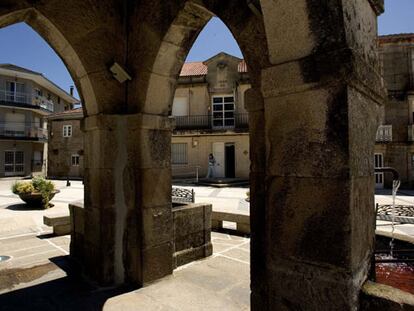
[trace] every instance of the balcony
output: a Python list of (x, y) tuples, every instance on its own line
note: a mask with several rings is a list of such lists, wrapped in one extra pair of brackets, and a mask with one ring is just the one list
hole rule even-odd
[(377, 131), (376, 136), (376, 142), (392, 142), (392, 125), (380, 125)]
[(0, 103), (9, 106), (16, 106), (24, 108), (37, 109), (41, 109), (45, 110), (49, 112), (54, 112), (54, 103), (50, 100), (43, 96), (33, 95), (29, 93), (13, 92), (4, 90), (0, 90)]
[(48, 136), (47, 129), (42, 128), (33, 124), (29, 123), (20, 124), (16, 123), (0, 123), (0, 138), (7, 138), (17, 140), (27, 140), (36, 141), (40, 140), (43, 141), (47, 140)]
[(213, 119), (213, 115), (201, 115), (179, 116), (174, 116), (175, 124), (175, 130), (208, 130), (212, 131), (217, 130), (248, 130), (248, 113), (238, 113), (240, 114), (233, 113), (230, 118), (218, 119)]

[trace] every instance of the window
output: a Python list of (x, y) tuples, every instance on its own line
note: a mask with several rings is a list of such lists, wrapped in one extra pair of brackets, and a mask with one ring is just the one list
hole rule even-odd
[(72, 135), (72, 126), (70, 125), (64, 125), (63, 128), (63, 137), (71, 137)]
[(38, 151), (34, 151), (33, 156), (33, 163), (35, 166), (39, 166), (42, 165), (43, 161), (42, 160), (42, 152)]
[(80, 157), (77, 153), (76, 155), (72, 155), (71, 158), (71, 165), (74, 166), (79, 166), (79, 163)]
[(42, 95), (42, 90), (41, 90), (37, 88), (34, 89), (35, 96), (42, 97), (43, 93)]
[(214, 96), (212, 106), (213, 110), (213, 127), (217, 128), (230, 127), (234, 127), (235, 123), (234, 114), (235, 109), (234, 100), (234, 96)]
[(6, 100), (9, 101), (22, 103), (26, 103), (26, 97), (24, 91), (25, 91), (25, 87), (24, 83), (21, 83), (13, 81), (6, 81)]
[(187, 143), (173, 143), (171, 147), (171, 163), (174, 164), (186, 164), (188, 163), (187, 156)]
[[(375, 153), (374, 158), (374, 167), (377, 168), (381, 168), (384, 166), (384, 162), (383, 155), (382, 153)], [(383, 187), (384, 179), (384, 173), (376, 172), (375, 175), (375, 180), (376, 188), (381, 188)]]
[(5, 151), (4, 156), (4, 171), (5, 176), (9, 176), (22, 175), (24, 174), (24, 152), (22, 151), (16, 151), (12, 150), (14, 151)]

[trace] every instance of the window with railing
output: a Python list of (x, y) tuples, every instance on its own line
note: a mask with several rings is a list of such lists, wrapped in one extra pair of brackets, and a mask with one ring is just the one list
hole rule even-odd
[(47, 129), (43, 128), (38, 125), (34, 123), (16, 122), (8, 122), (4, 123), (0, 123), (0, 137), (23, 138), (39, 139), (44, 140), (48, 137)]
[(212, 122), (213, 128), (223, 128), (230, 127), (230, 128), (235, 126), (235, 120), (234, 116), (235, 112), (235, 105), (233, 96), (214, 96), (212, 106), (213, 113), (213, 117)]
[(379, 142), (391, 142), (392, 140), (392, 125), (380, 125), (377, 131), (376, 136), (376, 141)]
[(10, 81), (6, 83), (6, 89), (0, 89), (0, 102), (4, 102), (8, 104), (25, 105), (33, 106), (33, 108), (41, 108), (53, 112), (54, 110), (54, 105), (53, 101), (43, 96), (40, 89), (34, 89), (33, 93), (29, 93), (25, 92), (23, 83), (11, 82)]
[(187, 143), (172, 143), (171, 146), (171, 163), (177, 165), (182, 164), (180, 165), (186, 164), (188, 163), (187, 150)]

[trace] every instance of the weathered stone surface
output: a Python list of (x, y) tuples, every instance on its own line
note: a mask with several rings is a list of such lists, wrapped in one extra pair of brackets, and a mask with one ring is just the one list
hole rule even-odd
[(174, 250), (173, 261), (174, 268), (188, 263), (192, 261), (212, 255), (211, 232), (211, 222), (212, 206), (209, 204), (186, 204), (184, 205), (173, 209)]
[[(71, 250), (79, 255), (89, 277), (105, 285), (128, 283), (142, 285), (172, 273), (174, 248), (172, 215), (167, 194), (169, 180), (171, 132), (167, 116), (171, 109), (173, 91), (181, 65), (197, 35), (211, 16), (219, 16), (232, 32), (244, 53), (253, 89), (248, 107), (251, 112), (251, 207), (252, 255), (251, 282), (253, 310), (355, 310), (359, 307), (358, 296), (368, 273), (372, 244), (372, 169), (373, 136), (383, 95), (376, 50), (376, 16), (383, 8), (380, 0), (321, 1), (312, 0), (272, 1), (164, 1), (160, 0), (130, 1), (5, 1), (0, 8), (0, 26), (26, 20), (52, 45), (68, 66), (84, 101), (86, 118), (84, 236), (80, 226), (75, 225), (75, 241), (84, 247), (73, 246)], [(107, 69), (115, 60), (131, 74), (132, 80), (120, 85)], [(187, 234), (186, 239), (200, 241), (201, 234)], [(208, 251), (208, 245), (196, 249)]]
[(414, 310), (414, 297), (410, 294), (386, 285), (374, 283), (369, 281), (364, 284), (361, 297), (361, 304), (360, 309), (364, 311), (385, 310), (394, 311), (405, 310), (409, 311)]

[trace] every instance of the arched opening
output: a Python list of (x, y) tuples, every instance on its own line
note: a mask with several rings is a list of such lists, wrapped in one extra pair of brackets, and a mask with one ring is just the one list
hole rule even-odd
[[(414, 248), (412, 244), (403, 241), (409, 239), (409, 235), (406, 229), (412, 226), (410, 217), (414, 216), (409, 210), (414, 206), (414, 201), (406, 192), (410, 193), (413, 185), (413, 151), (411, 147), (413, 137), (413, 103), (412, 94), (413, 86), (412, 71), (413, 63), (411, 57), (414, 37), (411, 33), (414, 25), (407, 16), (414, 7), (412, 2), (402, 0), (397, 7), (390, 1), (385, 1), (386, 12), (379, 18), (379, 54), (387, 96), (382, 111), (376, 137), (374, 163), (376, 169), (375, 178), (376, 193), (375, 200), (377, 210), (376, 239), (376, 282), (399, 288), (410, 293), (414, 293), (414, 280), (413, 267), (410, 262)], [(393, 203), (392, 190), (395, 185), (394, 179), (399, 179), (400, 186), (395, 198), (395, 207)], [(397, 172), (398, 176), (389, 171), (383, 172), (384, 167), (391, 167)], [(405, 250), (404, 255), (400, 250)]]
[[(211, 222), (211, 226), (195, 220), (201, 216), (191, 211), (191, 203), (185, 209), (172, 198), (174, 221), (178, 220), (175, 215), (180, 215), (179, 226), (174, 225), (176, 236), (174, 254), (176, 266), (180, 266), (175, 275), (190, 276), (198, 273), (200, 268), (213, 275), (217, 280), (223, 275), (227, 281), (222, 283), (223, 292), (231, 291), (238, 292), (238, 296), (223, 295), (217, 292), (220, 301), (227, 302), (223, 307), (230, 305), (242, 309), (249, 309), (250, 259), (250, 224), (248, 194), (249, 190), (248, 182), (250, 170), (248, 118), (248, 113), (244, 106), (245, 91), (251, 88), (247, 67), (237, 43), (229, 30), (218, 17), (212, 17), (205, 25), (192, 46), (177, 79), (170, 115), (173, 119), (173, 126), (171, 142), (171, 163), (173, 191), (194, 191), (195, 201), (194, 210), (198, 204), (205, 204)], [(187, 265), (191, 248), (195, 250), (203, 246), (206, 251), (190, 259), (194, 260), (206, 257), (205, 261), (198, 263), (195, 271), (193, 265)], [(204, 238), (201, 243), (194, 239), (186, 243), (182, 242), (196, 232), (203, 232)], [(197, 285), (205, 291), (209, 291), (209, 287), (201, 282)], [(215, 307), (208, 300), (204, 305), (207, 310)], [(233, 268), (238, 271), (235, 281), (230, 281), (235, 277)], [(203, 225), (194, 231), (195, 224)], [(187, 259), (180, 255), (185, 251)]]
[[(377, 124), (369, 117), (377, 114), (382, 98), (375, 46), (376, 38), (376, 17), (382, 10), (380, 1), (331, 2), (321, 5), (302, 0), (294, 2), (262, 0), (245, 2), (193, 1), (160, 1), (116, 2), (103, 2), (99, 5), (72, 1), (63, 4), (63, 8), (73, 4), (79, 11), (71, 21), (80, 30), (75, 35), (65, 31), (65, 38), (77, 38), (85, 49), (82, 60), (95, 95), (95, 102), (84, 98), (89, 105), (84, 124), (88, 167), (85, 171), (85, 208), (74, 211), (74, 219), (72, 256), (80, 261), (87, 275), (102, 285), (132, 284), (143, 286), (172, 273), (174, 249), (174, 232), (171, 203), (171, 125), (168, 116), (172, 110), (175, 87), (186, 56), (194, 40), (211, 16), (216, 15), (228, 26), (243, 52), (252, 86), (245, 94), (249, 119), (250, 143), (251, 223), (251, 307), (256, 310), (291, 309), (356, 309), (360, 306), (361, 291), (371, 265), (374, 231), (371, 225), (374, 221), (372, 176), (373, 139)], [(68, 21), (56, 8), (50, 9), (45, 2), (35, 2), (35, 6), (58, 15), (53, 20), (60, 30), (67, 29)], [(117, 84), (108, 69), (116, 61), (132, 80)], [(117, 42), (108, 48), (108, 41)]]
[[(96, 100), (85, 70), (77, 54), (57, 28), (43, 15), (34, 9), (20, 10), (3, 15), (3, 6), (0, 13), (0, 36), (3, 43), (0, 58), (0, 160), (1, 216), (3, 224), (0, 233), (0, 252), (7, 260), (0, 266), (0, 274), (3, 281), (0, 289), (4, 294), (2, 298), (10, 304), (23, 303), (18, 297), (16, 303), (9, 298), (14, 294), (5, 294), (22, 288), (48, 273), (55, 274), (57, 279), (65, 277), (64, 271), (59, 268), (61, 263), (65, 263), (69, 254), (70, 226), (58, 220), (69, 216), (67, 204), (77, 200), (83, 200), (82, 181), (72, 182), (72, 189), (63, 179), (77, 174), (83, 162), (83, 142), (77, 143), (78, 149), (72, 143), (74, 138), (81, 135), (80, 120), (83, 116), (79, 98), (92, 102), (85, 110), (93, 111)], [(43, 181), (43, 177), (60, 179), (51, 181), (60, 193), (53, 191), (54, 199), (50, 202), (39, 195), (39, 191), (45, 191), (49, 181)], [(77, 119), (61, 118), (72, 113), (76, 109)], [(74, 86), (79, 87), (79, 94)], [(24, 277), (18, 278), (19, 273)]]

